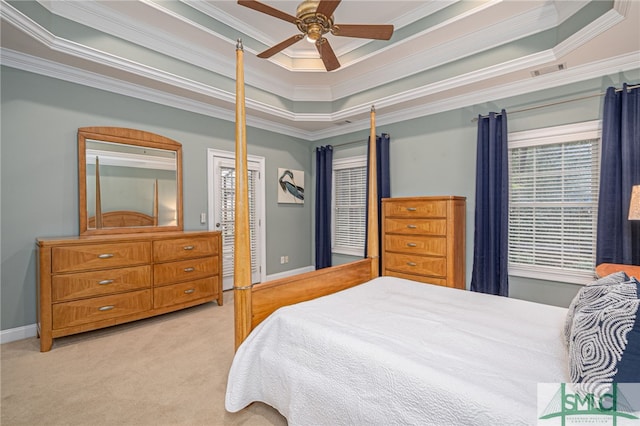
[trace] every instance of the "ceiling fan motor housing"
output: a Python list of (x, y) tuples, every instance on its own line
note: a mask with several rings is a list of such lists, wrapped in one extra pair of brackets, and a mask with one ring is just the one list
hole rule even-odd
[(333, 16), (329, 17), (316, 13), (320, 0), (304, 0), (298, 7), (296, 13), (297, 20), (296, 24), (299, 30), (305, 34), (310, 41), (317, 41), (322, 38), (323, 35), (331, 31), (334, 23)]

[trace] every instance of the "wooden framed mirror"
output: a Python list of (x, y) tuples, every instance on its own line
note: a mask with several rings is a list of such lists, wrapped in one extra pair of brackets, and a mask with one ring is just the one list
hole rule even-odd
[(152, 133), (133, 129), (114, 127), (85, 127), (78, 129), (78, 163), (80, 235), (96, 235), (183, 230), (182, 193), (182, 145), (174, 140)]

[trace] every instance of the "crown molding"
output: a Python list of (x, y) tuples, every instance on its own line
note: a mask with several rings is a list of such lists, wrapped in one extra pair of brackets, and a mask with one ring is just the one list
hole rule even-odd
[[(42, 3), (51, 13), (77, 22), (115, 37), (127, 40), (131, 39), (136, 40), (140, 46), (162, 54), (202, 68), (229, 79), (235, 80), (235, 61), (227, 58), (234, 58), (233, 54), (226, 56), (212, 54), (211, 49), (200, 48), (183, 42), (174, 34), (158, 30), (142, 25), (134, 19), (126, 15), (95, 1), (76, 1), (72, 2), (56, 1), (50, 5)], [(145, 0), (138, 0), (146, 5), (186, 24), (194, 27), (215, 39), (231, 52), (235, 51), (236, 41), (222, 36), (216, 32), (195, 22), (188, 20), (156, 3)], [(291, 98), (293, 92), (292, 87), (284, 82), (265, 77), (262, 73), (246, 69), (245, 73), (246, 79), (255, 85), (284, 98)], [(21, 15), (23, 20), (31, 20), (14, 9), (15, 13)], [(245, 46), (245, 51), (253, 52)], [(53, 38), (57, 38), (54, 34), (49, 34)]]
[[(532, 92), (627, 70), (640, 68), (637, 52), (569, 69), (547, 76), (542, 76), (483, 90), (471, 90), (463, 96), (428, 102), (416, 107), (401, 107), (406, 103), (412, 103), (457, 87), (475, 87), (483, 81), (553, 61), (582, 45), (624, 18), (629, 4), (627, 0), (616, 0), (614, 10), (610, 11), (554, 48), (521, 58), (403, 91), (328, 113), (298, 113), (250, 98), (246, 99), (247, 123), (251, 126), (310, 141), (341, 135), (368, 128), (368, 120), (354, 120), (355, 116), (366, 115), (374, 103), (379, 111), (378, 123), (389, 124), (449, 110)], [(2, 0), (0, 12), (3, 24), (9, 23), (49, 49), (52, 57), (60, 59), (60, 55), (66, 55), (98, 65), (123, 71), (148, 80), (149, 86), (134, 84), (104, 75), (61, 64), (55, 60), (38, 58), (8, 49), (0, 49), (2, 64), (59, 79), (185, 110), (233, 122), (235, 118), (233, 111), (235, 94), (221, 89), (59, 38), (40, 26)], [(292, 90), (294, 102), (310, 93), (315, 95), (312, 100), (318, 101), (319, 97), (338, 98), (334, 92), (339, 85), (329, 87), (309, 86), (296, 86)], [(295, 123), (330, 123), (331, 127), (322, 130), (310, 131), (300, 129)], [(211, 101), (207, 103), (189, 98), (192, 94), (207, 97)], [(384, 109), (392, 106), (399, 110), (384, 114)], [(166, 91), (150, 87), (155, 85), (173, 88)], [(549, 10), (547, 20), (552, 20), (553, 11)], [(365, 80), (371, 76), (361, 75), (357, 79)], [(235, 69), (235, 63), (226, 66)], [(343, 124), (348, 119), (351, 123)]]
[[(179, 0), (183, 3), (188, 5), (194, 9), (233, 28), (243, 28), (242, 32), (251, 38), (267, 46), (274, 45), (282, 40), (277, 40), (265, 33), (252, 28), (246, 28), (246, 23), (239, 20), (213, 4), (213, 3), (196, 0)], [(440, 0), (436, 2), (423, 2), (411, 11), (387, 23), (394, 25), (396, 30), (404, 27), (416, 21), (439, 11), (455, 3), (460, 0)], [(365, 39), (352, 38), (349, 43), (340, 49), (335, 51), (336, 55), (340, 57), (353, 51), (369, 42)], [(289, 71), (294, 71), (298, 69), (295, 65), (295, 60), (299, 58), (304, 59), (308, 59), (312, 57), (307, 54), (293, 54), (286, 49), (280, 53), (289, 60), (287, 61), (295, 66), (289, 66), (284, 60), (282, 66)], [(313, 55), (318, 55), (314, 51)]]
[[(292, 101), (333, 101), (357, 94), (371, 89), (457, 60), (479, 52), (493, 48), (539, 31), (547, 29), (559, 24), (557, 12), (551, 4), (545, 4), (540, 8), (533, 9), (502, 24), (500, 34), (490, 33), (488, 37), (484, 33), (476, 32), (449, 43), (437, 46), (429, 50), (407, 56), (403, 59), (385, 66), (359, 73), (348, 79), (344, 79), (330, 87), (331, 98), (319, 98), (314, 91), (306, 91), (301, 87), (295, 89)], [(503, 0), (490, 0), (468, 11), (398, 41), (390, 43), (374, 52), (356, 57), (348, 61), (341, 59), (341, 69), (333, 72), (341, 72), (359, 63), (408, 43), (420, 43), (420, 40), (427, 40), (432, 33), (456, 22), (469, 17), (481, 11), (500, 4)], [(289, 65), (291, 58), (287, 56), (287, 61), (282, 61), (283, 56), (276, 55), (268, 60), (291, 72), (294, 68)], [(444, 5), (439, 4), (424, 6), (423, 12), (433, 13), (456, 1)], [(583, 6), (577, 2), (564, 8), (573, 14)], [(270, 41), (263, 42), (268, 45)]]
[(580, 47), (597, 36), (603, 33), (625, 19), (625, 16), (620, 14), (618, 10), (612, 9), (594, 21), (578, 31), (560, 43), (553, 49), (556, 56), (561, 57)]
[(0, 17), (2, 21), (6, 21), (38, 42), (50, 48), (55, 42), (56, 37), (51, 33), (43, 28), (32, 20), (28, 18), (4, 0), (0, 0)]
[(249, 37), (266, 45), (273, 42), (271, 38), (266, 34), (254, 28), (246, 28), (246, 23), (237, 19), (223, 10), (217, 7), (211, 2), (204, 2), (200, 0), (179, 0), (179, 1), (200, 12), (232, 28), (242, 28), (242, 33)]
[[(218, 106), (177, 95), (127, 82), (95, 73), (3, 48), (0, 48), (0, 56), (2, 60), (2, 65), (33, 73), (122, 95), (220, 119), (231, 122), (235, 122), (235, 111), (233, 107), (235, 100), (235, 94), (228, 108)], [(311, 137), (310, 133), (300, 129), (257, 117), (247, 116), (247, 124), (250, 126), (298, 138), (307, 140)], [(247, 106), (252, 105), (251, 101), (247, 99)], [(290, 114), (286, 117), (291, 118)]]
[[(360, 75), (356, 78), (345, 80), (332, 87), (332, 92), (336, 98), (351, 96), (375, 87), (416, 74), (416, 69), (422, 72), (462, 59), (516, 40), (524, 36), (554, 27), (559, 24), (557, 12), (552, 5), (547, 4), (540, 8), (531, 10), (501, 24), (500, 32), (496, 31), (488, 34), (482, 31), (477, 31), (466, 35), (451, 42), (442, 44), (426, 51), (414, 54), (394, 63)], [(496, 4), (500, 2), (492, 1), (437, 25), (402, 41), (399, 44), (422, 38), (428, 38), (431, 33), (455, 22)], [(577, 1), (572, 10), (573, 14), (579, 9), (579, 5)], [(382, 52), (392, 47), (388, 46), (377, 52)]]
[[(493, 101), (608, 75), (640, 68), (640, 57), (634, 52), (628, 54), (551, 74), (507, 84), (494, 88), (468, 92), (464, 95), (428, 103), (387, 114), (383, 112), (385, 107), (412, 100), (436, 93), (435, 85), (405, 92), (395, 97), (382, 98), (374, 102), (378, 111), (377, 120), (382, 126), (450, 110)], [(86, 86), (91, 87), (233, 122), (235, 118), (233, 108), (220, 107), (119, 80), (7, 49), (0, 49), (3, 65)], [(368, 120), (360, 120), (323, 130), (311, 132), (250, 115), (246, 119), (250, 126), (306, 140), (313, 141), (366, 129), (369, 125)], [(333, 113), (315, 114), (302, 114), (275, 110), (270, 106), (247, 98), (247, 108), (293, 122), (340, 122), (355, 115), (364, 114), (370, 110), (371, 103), (362, 104)], [(450, 79), (438, 91), (460, 85), (460, 80)], [(469, 75), (467, 79), (472, 80), (473, 76)], [(236, 102), (234, 97), (229, 104)]]
[[(436, 67), (503, 44), (559, 24), (559, 17), (553, 4), (545, 4), (541, 7), (533, 9), (502, 23), (500, 34), (477, 32), (419, 54), (415, 54), (375, 70), (357, 74), (332, 85), (293, 85), (284, 78), (278, 78), (250, 69), (245, 70), (246, 81), (253, 86), (295, 102), (332, 102)], [(234, 62), (221, 55), (214, 57), (209, 50), (179, 43), (175, 35), (149, 28), (126, 15), (96, 2), (40, 2), (52, 12), (120, 38), (140, 40), (141, 46), (203, 68), (230, 79), (234, 79)], [(345, 70), (365, 60), (397, 47), (429, 37), (432, 32), (486, 9), (501, 4), (500, 0), (491, 0), (466, 12), (376, 51), (343, 63), (341, 69)], [(235, 46), (235, 40), (228, 39), (151, 1), (143, 0), (144, 4), (176, 20), (195, 27), (230, 47)], [(209, 3), (190, 0), (182, 0), (185, 4), (219, 21), (231, 26), (241, 25), (238, 21)], [(455, 1), (429, 2), (419, 9), (419, 13), (433, 13)], [(565, 19), (585, 5), (580, 2), (570, 2), (564, 6)], [(419, 14), (414, 13), (397, 19), (401, 24), (406, 25), (416, 20)], [(592, 33), (584, 32), (587, 39), (593, 38), (609, 26), (594, 27)], [(276, 64), (291, 72), (295, 69), (289, 56), (283, 63)], [(260, 35), (247, 29), (247, 34), (260, 40)], [(314, 64), (319, 61), (306, 59), (302, 61), (306, 64)], [(303, 69), (307, 71), (318, 71), (314, 65)], [(565, 43), (566, 49), (572, 49), (571, 43)], [(245, 46), (246, 52), (255, 53), (251, 49)], [(622, 4), (627, 0), (616, 0)], [(52, 33), (49, 37), (56, 38)]]
[(614, 0), (614, 9), (621, 15), (625, 17), (626, 17), (628, 13), (631, 6), (631, 2), (635, 0)]
[[(412, 101), (459, 87), (476, 85), (482, 81), (511, 73), (534, 66), (555, 60), (556, 56), (552, 50), (547, 50), (498, 65), (486, 67), (482, 69), (467, 73), (455, 76), (422, 86), (413, 88), (384, 97), (378, 99), (374, 102), (378, 108), (382, 108)], [(355, 115), (365, 112), (369, 107), (370, 103), (365, 103), (359, 105), (344, 109), (333, 114), (334, 120), (343, 120)]]
[[(390, 113), (385, 113), (379, 102), (375, 102), (377, 114), (376, 119), (379, 126), (388, 125), (452, 110), (495, 101), (579, 82), (617, 73), (640, 69), (640, 58), (636, 52), (596, 62), (555, 73), (506, 84), (488, 89), (467, 92), (463, 95), (428, 103), (423, 105), (404, 109)], [(334, 128), (316, 132), (312, 135), (310, 140), (314, 141), (346, 134), (369, 128), (370, 124), (366, 118)], [(357, 112), (364, 113), (370, 109), (370, 104), (363, 105), (352, 108)]]

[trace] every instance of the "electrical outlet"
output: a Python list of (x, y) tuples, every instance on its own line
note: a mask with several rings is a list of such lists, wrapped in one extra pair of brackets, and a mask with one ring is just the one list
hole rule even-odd
[(281, 264), (284, 264), (285, 262), (285, 257), (283, 256), (281, 256), (280, 261)]
[(288, 256), (284, 256), (284, 263), (288, 263), (289, 259), (288, 260)]
[(204, 212), (202, 212), (200, 216), (200, 223), (202, 224), (206, 224), (206, 213)]
[(280, 261), (281, 265), (282, 264), (288, 263), (288, 256), (281, 256)]

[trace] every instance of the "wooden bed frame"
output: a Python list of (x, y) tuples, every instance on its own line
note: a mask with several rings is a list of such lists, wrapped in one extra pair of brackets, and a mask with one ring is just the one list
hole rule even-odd
[(247, 164), (246, 127), (243, 52), (242, 40), (238, 40), (236, 47), (236, 157), (235, 161), (236, 173), (234, 254), (234, 288), (235, 349), (237, 349), (253, 329), (270, 314), (280, 307), (327, 295), (368, 281), (379, 275), (378, 222), (376, 171), (376, 148), (375, 107), (370, 108), (371, 125), (369, 145), (369, 165), (368, 218), (367, 227), (368, 233), (367, 258), (349, 263), (263, 283), (251, 284), (251, 264)]
[(96, 229), (115, 227), (127, 227), (150, 226), (157, 226), (157, 217), (134, 211), (120, 210), (100, 214), (101, 220), (101, 224), (99, 228), (97, 227), (96, 220), (96, 216), (93, 216), (88, 219), (88, 228), (98, 228)]

